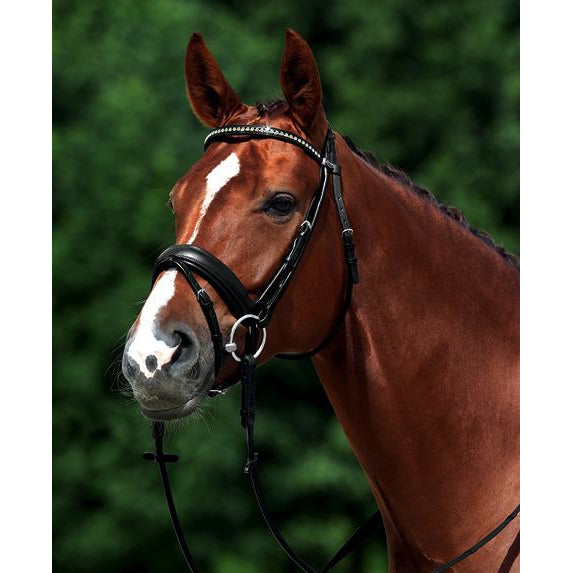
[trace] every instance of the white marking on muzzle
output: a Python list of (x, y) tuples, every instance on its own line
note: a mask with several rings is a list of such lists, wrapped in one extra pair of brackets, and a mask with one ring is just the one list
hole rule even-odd
[[(138, 326), (127, 353), (138, 365), (141, 371), (148, 379), (154, 375), (147, 367), (146, 360), (148, 356), (154, 356), (157, 360), (157, 369), (170, 362), (177, 346), (171, 347), (154, 335), (153, 328), (160, 311), (169, 301), (175, 293), (175, 280), (178, 272), (174, 269), (166, 272), (155, 284), (142, 309)], [(233, 152), (216, 166), (206, 177), (206, 190), (196, 224), (188, 243), (192, 244), (198, 233), (201, 222), (215, 196), (240, 170), (240, 163), (237, 155)]]
[(218, 192), (234, 177), (240, 173), (240, 163), (237, 155), (233, 152), (224, 160), (219, 163), (206, 177), (206, 191), (194, 229), (190, 238), (187, 244), (192, 244), (198, 233), (200, 225), (211, 203)]
[(153, 331), (153, 326), (161, 309), (169, 302), (175, 291), (175, 280), (178, 272), (174, 269), (168, 271), (157, 281), (147, 299), (141, 312), (138, 326), (127, 353), (139, 366), (142, 373), (148, 378), (153, 377), (153, 372), (150, 372), (146, 365), (146, 358), (153, 355), (157, 360), (157, 370), (170, 361), (177, 347), (177, 343), (174, 347), (169, 347), (165, 342), (156, 338)]

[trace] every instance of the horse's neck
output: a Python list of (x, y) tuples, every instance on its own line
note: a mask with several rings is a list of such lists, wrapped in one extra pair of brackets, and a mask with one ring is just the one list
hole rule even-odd
[(447, 559), (501, 521), (514, 506), (517, 498), (519, 421), (518, 407), (518, 273), (492, 249), (430, 204), (392, 179), (363, 163), (344, 145), (339, 145), (345, 197), (355, 233), (360, 275), (343, 333), (315, 359), (315, 365), (339, 419), (372, 486), (390, 536), (437, 559)]

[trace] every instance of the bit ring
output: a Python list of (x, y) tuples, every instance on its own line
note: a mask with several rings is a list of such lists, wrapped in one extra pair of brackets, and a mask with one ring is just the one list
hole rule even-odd
[[(241, 357), (236, 354), (237, 348), (234, 338), (238, 326), (244, 321), (248, 319), (254, 319), (258, 322), (260, 321), (260, 317), (253, 314), (244, 315), (236, 321), (231, 330), (228, 342), (225, 345), (225, 350), (232, 355), (233, 359), (238, 362), (241, 362)], [(253, 354), (253, 358), (258, 358), (262, 352), (266, 343), (267, 335), (266, 328), (263, 326), (262, 331), (263, 337), (260, 345), (256, 352)]]

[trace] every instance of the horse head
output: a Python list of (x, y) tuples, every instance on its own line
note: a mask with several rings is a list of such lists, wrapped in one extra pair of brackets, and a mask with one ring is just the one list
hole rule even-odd
[[(212, 142), (201, 157), (173, 187), (169, 197), (175, 219), (175, 242), (179, 245), (194, 245), (215, 256), (235, 274), (252, 300), (260, 296), (288, 252), (321, 182), (321, 170), (315, 161), (296, 146), (277, 139), (241, 138)], [(190, 414), (214, 386), (237, 375), (236, 363), (226, 357), (217, 372), (211, 334), (195, 295), (182, 274), (172, 268), (160, 272), (140, 313), (129, 332), (123, 358), (123, 370), (145, 415), (154, 419), (172, 419)], [(262, 125), (295, 134), (318, 149), (322, 148), (329, 129), (322, 103), (322, 93), (317, 63), (305, 39), (288, 29), (280, 72), (280, 80), (285, 101), (250, 106), (241, 102), (199, 34), (194, 34), (188, 44), (185, 61), (185, 74), (188, 97), (195, 116), (210, 129), (236, 125)], [(320, 343), (339, 312), (344, 292), (344, 260), (332, 245), (339, 246), (340, 233), (333, 199), (329, 195), (307, 251), (269, 325), (268, 341), (259, 360), (264, 361), (276, 354), (307, 351)], [(237, 318), (210, 284), (197, 276), (201, 287), (210, 294), (223, 338), (227, 338)], [(245, 343), (245, 330), (239, 327), (236, 340), (239, 347)]]

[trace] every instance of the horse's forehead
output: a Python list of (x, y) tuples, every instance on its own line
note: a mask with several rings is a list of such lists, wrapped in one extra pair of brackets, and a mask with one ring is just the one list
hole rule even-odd
[(248, 167), (250, 161), (238, 146), (225, 146), (212, 153), (208, 153), (199, 159), (175, 185), (172, 192), (175, 198), (183, 198), (187, 204), (190, 200), (203, 201), (208, 195), (212, 199), (222, 190), (239, 179), (239, 174), (241, 179), (250, 172), (251, 179), (255, 174), (254, 170)]
[(251, 140), (243, 143), (223, 144), (213, 144), (217, 147), (203, 155), (176, 184), (175, 191), (200, 187), (205, 188), (216, 186), (217, 181), (224, 181), (225, 184), (237, 175), (235, 182), (243, 179), (266, 181), (275, 177), (280, 174), (277, 169), (306, 158), (295, 147), (284, 142), (272, 140)]

